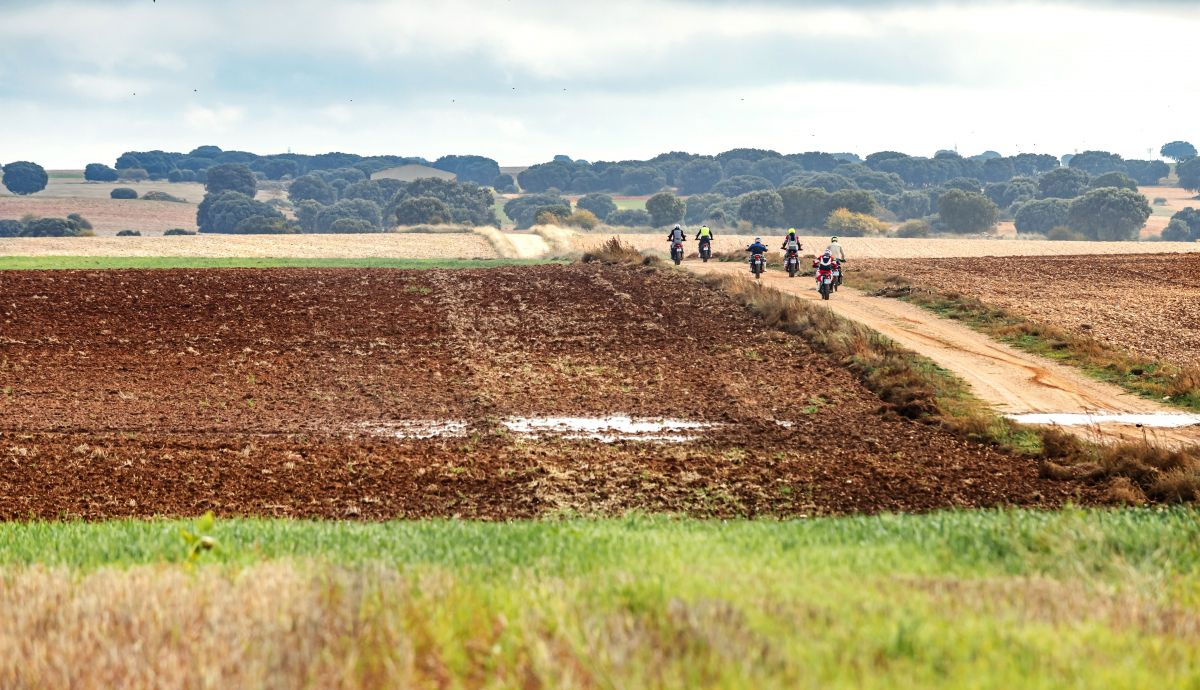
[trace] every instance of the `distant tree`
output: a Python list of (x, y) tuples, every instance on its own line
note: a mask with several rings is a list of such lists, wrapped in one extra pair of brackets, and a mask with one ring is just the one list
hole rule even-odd
[(856, 166), (862, 168), (861, 171), (856, 171), (846, 176), (859, 188), (879, 192), (886, 195), (898, 195), (904, 191), (904, 181), (897, 174), (874, 171), (864, 166)]
[(210, 145), (204, 145), (194, 149), (187, 155), (195, 157), (215, 159), (223, 153), (222, 149), (216, 146)]
[(948, 189), (957, 189), (968, 192), (975, 193), (980, 193), (982, 190), (982, 185), (980, 181), (974, 178), (962, 177), (956, 177), (945, 182), (943, 186)]
[(1090, 239), (1105, 241), (1134, 240), (1152, 212), (1151, 206), (1145, 197), (1135, 191), (1110, 187), (1092, 190), (1071, 202), (1068, 218), (1069, 228), (1082, 233)]
[(84, 176), (85, 180), (96, 182), (115, 182), (118, 178), (118, 172), (114, 169), (100, 163), (90, 163), (85, 167)]
[(316, 221), (316, 232), (330, 232), (334, 223), (343, 218), (353, 218), (369, 223), (373, 232), (382, 229), (382, 221), (380, 207), (372, 201), (361, 199), (343, 199), (330, 206), (323, 208), (318, 214)]
[(288, 187), (288, 197), (294, 204), (307, 200), (312, 200), (322, 204), (331, 204), (337, 199), (337, 193), (329, 183), (317, 175), (304, 175), (292, 181)]
[(1200, 192), (1200, 157), (1194, 157), (1185, 160), (1176, 166), (1176, 175), (1178, 176), (1180, 186), (1184, 189), (1195, 192)]
[(407, 197), (397, 208), (395, 214), (398, 225), (402, 226), (447, 224), (453, 222), (449, 207), (439, 199), (429, 196)]
[(1200, 241), (1200, 210), (1189, 207), (1174, 214), (1169, 223), (1162, 233), (1162, 239), (1169, 241)]
[(491, 186), (499, 193), (513, 193), (517, 192), (516, 182), (512, 175), (508, 174), (501, 174), (492, 179)]
[(548, 207), (562, 207), (565, 211), (564, 216), (569, 215), (571, 211), (570, 202), (553, 193), (542, 193), (521, 196), (511, 199), (504, 204), (503, 209), (505, 214), (515, 222), (517, 229), (523, 229), (531, 227), (536, 223), (538, 213)]
[(870, 154), (865, 158), (865, 164), (874, 169), (879, 169), (879, 165), (884, 162), (888, 161), (911, 158), (911, 156), (903, 153), (892, 151), (883, 151)]
[(480, 185), (488, 185), (500, 175), (500, 171), (497, 161), (476, 155), (452, 155), (441, 157), (431, 164), (431, 167), (455, 173), (458, 182), (474, 182)]
[(17, 161), (3, 166), (3, 174), (2, 181), (4, 186), (12, 193), (18, 195), (28, 195), (42, 191), (48, 185), (48, 176), (46, 172), (40, 165), (26, 161)]
[(746, 193), (738, 198), (738, 217), (757, 227), (780, 227), (783, 222), (784, 205), (780, 194), (772, 190), (763, 190)]
[(1039, 200), (1032, 200), (1022, 205), (1020, 209), (1015, 215), (1015, 225), (1018, 232), (1044, 234), (1056, 227), (1067, 225), (1070, 201), (1065, 199), (1048, 198)]
[(888, 204), (888, 209), (901, 221), (924, 218), (932, 212), (932, 203), (928, 194), (914, 191), (905, 191), (892, 198)]
[(589, 211), (602, 221), (606, 219), (609, 214), (618, 208), (610, 195), (599, 193), (591, 193), (582, 197), (576, 202), (576, 206), (580, 209)]
[(1116, 171), (1112, 171), (1093, 178), (1090, 182), (1090, 188), (1095, 189), (1106, 187), (1111, 187), (1122, 188), (1136, 191), (1138, 188), (1137, 182), (1123, 172)]
[(1097, 176), (1110, 172), (1125, 172), (1125, 163), (1120, 155), (1102, 151), (1086, 151), (1075, 155), (1071, 158), (1068, 164), (1070, 168), (1081, 170), (1092, 176)]
[(1070, 199), (1080, 196), (1088, 187), (1090, 180), (1089, 174), (1073, 168), (1057, 168), (1044, 174), (1038, 181), (1040, 198), (1057, 198)]
[(1165, 157), (1180, 162), (1197, 156), (1197, 148), (1190, 143), (1185, 141), (1175, 141), (1164, 145), (1160, 150), (1160, 154)]
[(686, 208), (684, 202), (672, 193), (664, 192), (651, 196), (646, 203), (646, 210), (650, 214), (653, 226), (662, 227), (682, 222)]
[(772, 157), (759, 160), (752, 164), (750, 174), (767, 179), (775, 186), (781, 185), (784, 180), (803, 170), (801, 165), (783, 158)]
[(574, 164), (554, 161), (531, 166), (518, 174), (518, 179), (522, 190), (533, 193), (542, 193), (552, 188), (561, 190), (568, 188), (574, 172)]
[(640, 166), (628, 169), (622, 177), (623, 190), (630, 195), (645, 195), (652, 194), (662, 189), (666, 184), (666, 178), (657, 168), (649, 166)]
[(828, 192), (857, 188), (857, 184), (848, 177), (834, 173), (800, 173), (789, 178), (786, 182), (785, 186), (816, 188), (821, 188)]
[[(283, 216), (276, 209), (236, 191), (228, 190), (214, 194), (208, 193), (200, 204), (197, 211), (197, 223), (201, 233), (215, 233), (234, 234), (248, 231), (241, 225), (244, 220), (258, 216), (269, 221), (282, 220)], [(264, 232), (274, 232), (274, 229), (266, 227), (271, 223), (258, 221)]]
[(1126, 173), (1140, 185), (1147, 186), (1152, 186), (1160, 184), (1162, 180), (1170, 174), (1170, 168), (1167, 163), (1160, 160), (1126, 160)]
[(239, 234), (286, 234), (296, 232), (296, 225), (279, 215), (268, 216), (259, 214), (239, 219), (232, 232)]
[(711, 192), (732, 198), (754, 191), (767, 190), (772, 190), (774, 187), (769, 180), (760, 177), (745, 175), (739, 175), (722, 180), (711, 188)]
[(299, 175), (301, 169), (298, 162), (290, 159), (273, 158), (266, 161), (263, 165), (262, 171), (269, 180), (279, 180), (288, 177), (294, 178)]
[(708, 193), (693, 195), (687, 198), (685, 204), (685, 222), (689, 224), (699, 224), (707, 217), (708, 213), (713, 207), (726, 201), (727, 198), (719, 194)]
[(342, 190), (341, 199), (355, 199), (369, 201), (381, 208), (391, 199), (386, 196), (385, 191), (377, 181), (367, 179), (348, 185)]
[(962, 234), (987, 232), (995, 226), (999, 215), (997, 206), (983, 194), (955, 189), (951, 189), (940, 196), (938, 203), (938, 215), (949, 231)]
[(1017, 177), (1005, 182), (989, 184), (985, 189), (985, 195), (1002, 209), (1006, 209), (1017, 203), (1025, 202), (1036, 198), (1039, 190), (1037, 181), (1029, 178)]
[(540, 209), (536, 212), (535, 225), (563, 225), (572, 214), (569, 210), (561, 206), (548, 206)]
[(223, 164), (207, 169), (206, 193), (215, 195), (227, 191), (237, 192), (252, 199), (257, 191), (257, 181), (252, 171), (247, 166), (238, 164)]
[(138, 192), (132, 188), (122, 187), (111, 189), (110, 194), (111, 199), (138, 199)]
[(114, 166), (118, 171), (133, 168), (144, 168), (139, 158), (132, 152), (125, 152), (116, 161)]
[(613, 226), (628, 227), (646, 227), (651, 225), (651, 218), (649, 213), (640, 209), (619, 209), (609, 214), (606, 220), (606, 224)]
[(712, 159), (698, 158), (682, 166), (677, 174), (676, 181), (680, 192), (684, 194), (697, 194), (709, 192), (715, 184), (722, 180), (723, 172), (721, 166), (718, 162)]
[(878, 209), (878, 205), (873, 195), (866, 190), (852, 189), (834, 191), (828, 196), (829, 211), (839, 208), (844, 208), (855, 213), (861, 213), (874, 215)]
[(491, 190), (472, 182), (460, 183), (456, 181), (433, 178), (420, 178), (404, 185), (387, 206), (384, 213), (385, 217), (393, 217), (400, 203), (410, 197), (431, 197), (437, 199), (446, 205), (451, 215), (449, 222), (480, 226), (486, 225), (499, 226), (499, 221), (494, 211), (495, 197)]

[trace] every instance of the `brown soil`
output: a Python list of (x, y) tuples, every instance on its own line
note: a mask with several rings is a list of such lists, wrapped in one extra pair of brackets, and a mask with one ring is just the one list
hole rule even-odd
[[(1089, 333), (1111, 346), (1180, 365), (1200, 365), (1200, 311), (1195, 307), (1200, 296), (1200, 256), (1192, 254), (1041, 257), (1036, 260), (998, 257), (893, 261), (872, 259), (861, 264), (907, 277), (916, 283), (973, 296), (1031, 319)], [(1031, 275), (1036, 281), (1036, 287), (1030, 285)]]
[[(6, 272), (0, 282), (0, 519), (182, 515), (204, 512), (373, 519), (452, 515), (493, 519), (536, 516), (566, 510), (612, 514), (635, 509), (725, 516), (814, 514), (1017, 504), (1047, 506), (1094, 498), (1094, 490), (1076, 483), (1040, 479), (1035, 462), (964, 443), (934, 428), (894, 416), (852, 378), (794, 338), (768, 330), (728, 299), (682, 275), (621, 267), (543, 266), (470, 271), (273, 270)], [(501, 432), (494, 420), (511, 415), (617, 414), (676, 417), (722, 424), (701, 441), (677, 445), (529, 439)], [(473, 426), (468, 438), (403, 440), (372, 435), (368, 427), (406, 419), (467, 419)]]

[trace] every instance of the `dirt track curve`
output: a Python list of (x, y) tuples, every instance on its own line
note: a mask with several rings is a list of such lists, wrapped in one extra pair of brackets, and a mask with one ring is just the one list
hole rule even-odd
[[(823, 302), (813, 288), (812, 278), (799, 276), (793, 279), (778, 271), (769, 271), (761, 278), (766, 285), (808, 300), (822, 302), (839, 315), (866, 325), (956, 374), (970, 385), (975, 394), (1004, 414), (1113, 412), (1117, 413), (1168, 414), (1180, 411), (1133, 395), (1117, 387), (1091, 379), (1073, 369), (1000, 343), (963, 325), (937, 316), (916, 306), (891, 298), (874, 297), (845, 286), (827, 302)], [(1132, 440), (1145, 438), (1170, 445), (1200, 443), (1200, 427), (1149, 430), (1127, 425), (1104, 425), (1074, 429), (1089, 437), (1116, 440)], [(739, 274), (748, 271), (742, 263), (687, 261), (684, 266), (699, 273)]]

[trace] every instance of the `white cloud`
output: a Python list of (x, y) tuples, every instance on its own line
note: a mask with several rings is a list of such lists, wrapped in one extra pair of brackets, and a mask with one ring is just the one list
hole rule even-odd
[(245, 113), (243, 108), (236, 106), (221, 106), (210, 108), (199, 106), (189, 106), (184, 113), (183, 119), (196, 134), (203, 135), (215, 135), (224, 134), (245, 119)]

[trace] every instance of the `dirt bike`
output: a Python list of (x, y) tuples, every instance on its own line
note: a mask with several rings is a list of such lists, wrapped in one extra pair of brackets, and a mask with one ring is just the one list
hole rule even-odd
[(680, 265), (683, 259), (684, 253), (682, 241), (672, 241), (671, 257), (675, 264), (676, 265)]
[(706, 263), (711, 257), (711, 241), (706, 238), (700, 240), (699, 253), (700, 258)]
[(765, 259), (763, 254), (759, 253), (755, 253), (751, 256), (750, 263), (751, 270), (756, 279), (761, 279), (761, 276), (765, 269)]
[(784, 265), (789, 277), (795, 277), (799, 269), (798, 250), (788, 250), (785, 258)]
[(833, 273), (834, 280), (833, 285), (834, 292), (842, 285), (842, 279), (844, 271), (844, 267), (842, 262), (839, 262)]
[(833, 289), (834, 280), (833, 275), (834, 271), (831, 269), (818, 268), (817, 272), (818, 280), (818, 289), (823, 300), (828, 300)]

